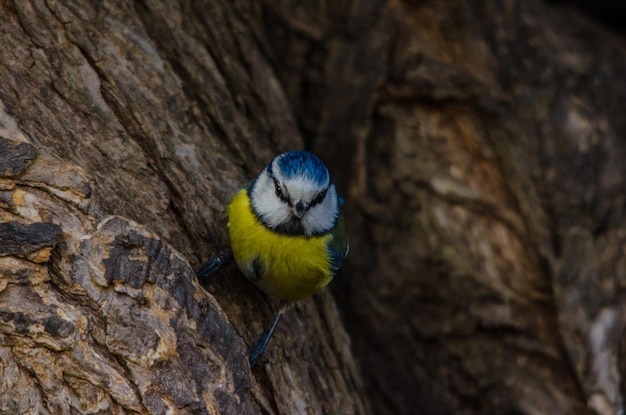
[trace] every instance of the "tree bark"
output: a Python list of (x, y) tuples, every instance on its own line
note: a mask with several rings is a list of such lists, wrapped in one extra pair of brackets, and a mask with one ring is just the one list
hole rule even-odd
[[(616, 414), (622, 407), (625, 256), (626, 126), (622, 116), (626, 93), (626, 41), (573, 10), (537, 2), (407, 2), (395, 1), (305, 2), (285, 0), (86, 2), (0, 1), (0, 374), (0, 411), (10, 413), (80, 413), (535, 414)], [(278, 304), (253, 287), (232, 265), (221, 271), (208, 286), (201, 287), (192, 268), (228, 247), (225, 210), (231, 196), (279, 152), (306, 147), (322, 156), (344, 196), (351, 247), (348, 260), (329, 290), (288, 310), (258, 367), (249, 369), (247, 349), (269, 325)]]

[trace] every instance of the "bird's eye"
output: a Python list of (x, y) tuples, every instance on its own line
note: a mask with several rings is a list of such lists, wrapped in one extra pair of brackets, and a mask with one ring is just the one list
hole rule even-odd
[(316, 198), (312, 201), (311, 206), (313, 206), (321, 203), (325, 198), (327, 193), (327, 189), (325, 189), (316, 196)]
[(280, 198), (280, 199), (284, 199), (284, 195), (280, 186), (277, 181), (276, 183), (275, 181), (275, 188), (276, 196)]

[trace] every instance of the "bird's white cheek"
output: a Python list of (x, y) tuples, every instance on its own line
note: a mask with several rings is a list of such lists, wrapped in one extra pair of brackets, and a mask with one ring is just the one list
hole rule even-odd
[(323, 233), (332, 229), (336, 222), (338, 213), (336, 195), (334, 191), (328, 195), (324, 202), (319, 205), (312, 207), (303, 218), (302, 221), (304, 227), (307, 234)]
[(255, 197), (253, 202), (254, 208), (257, 213), (266, 224), (272, 227), (276, 227), (290, 218), (290, 208), (273, 194), (268, 192), (259, 194)]

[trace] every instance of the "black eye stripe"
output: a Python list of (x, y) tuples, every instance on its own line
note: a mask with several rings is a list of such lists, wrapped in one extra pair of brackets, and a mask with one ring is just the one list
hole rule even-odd
[(277, 196), (282, 197), (283, 195), (282, 190), (280, 186), (277, 181), (274, 181), (275, 189)]
[(269, 176), (274, 183), (276, 196), (286, 203), (291, 207), (291, 203), (288, 196), (283, 191), (278, 181), (273, 172), (272, 165), (270, 164), (267, 169), (268, 176)]
[(311, 202), (310, 206), (314, 206), (320, 204), (325, 198), (327, 194), (328, 188), (326, 188), (316, 196), (316, 198)]
[(272, 179), (274, 183), (275, 187), (276, 196), (278, 197), (284, 202), (291, 206), (291, 202), (289, 198), (283, 191), (280, 185), (275, 177), (271, 176)]

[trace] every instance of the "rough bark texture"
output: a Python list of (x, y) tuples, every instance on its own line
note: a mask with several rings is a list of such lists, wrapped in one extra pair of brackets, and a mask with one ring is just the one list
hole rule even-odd
[[(389, 1), (304, 2), (287, 0), (86, 2), (1, 1), (0, 9), (0, 413), (119, 413), (504, 414), (615, 414), (623, 407), (624, 291), (626, 280), (626, 125), (626, 40), (571, 10), (534, 1), (409, 2)], [(225, 208), (231, 195), (278, 152), (304, 147), (321, 154), (344, 195), (351, 245), (349, 260), (329, 291), (295, 305), (285, 316), (260, 365), (250, 371), (245, 350), (271, 322), (276, 303), (251, 286), (231, 265), (203, 289), (194, 278), (192, 267), (226, 247)]]

